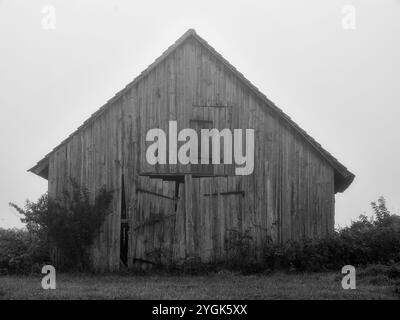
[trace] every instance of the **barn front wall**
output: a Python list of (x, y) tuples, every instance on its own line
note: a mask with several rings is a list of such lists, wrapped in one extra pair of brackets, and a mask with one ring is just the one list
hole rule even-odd
[[(49, 196), (54, 197), (60, 196), (63, 190), (69, 187), (70, 177), (89, 190), (93, 199), (103, 186), (115, 192), (109, 215), (92, 250), (93, 267), (98, 270), (118, 270), (124, 261), (129, 266), (139, 263), (178, 263), (191, 258), (213, 263), (227, 258), (231, 234), (247, 234), (252, 238), (250, 252), (259, 258), (266, 241), (282, 242), (303, 237), (318, 237), (334, 230), (334, 169), (305, 139), (299, 136), (217, 57), (195, 39), (190, 37), (162, 61), (91, 121), (53, 152), (49, 155)], [(235, 176), (234, 165), (167, 165), (150, 165), (146, 160), (146, 133), (152, 128), (160, 128), (168, 132), (169, 121), (177, 121), (178, 129), (192, 128), (199, 132), (201, 128), (255, 129), (254, 171), (251, 175)]]

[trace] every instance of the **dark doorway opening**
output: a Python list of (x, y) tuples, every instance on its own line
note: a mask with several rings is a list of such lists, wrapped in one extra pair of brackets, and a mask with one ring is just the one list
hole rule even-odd
[(125, 188), (124, 179), (124, 175), (122, 175), (121, 182), (121, 223), (120, 244), (120, 259), (122, 263), (126, 266), (128, 265), (128, 255), (129, 227), (127, 214), (126, 203)]

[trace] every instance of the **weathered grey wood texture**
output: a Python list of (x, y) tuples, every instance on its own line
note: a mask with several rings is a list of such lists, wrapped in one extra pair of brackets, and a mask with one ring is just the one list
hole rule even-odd
[[(69, 138), (48, 155), (48, 175), (49, 195), (56, 198), (68, 184), (69, 178), (73, 178), (90, 191), (93, 199), (102, 186), (115, 191), (110, 214), (92, 250), (93, 267), (98, 270), (117, 270), (120, 266), (120, 235), (121, 179), (124, 174), (129, 228), (129, 265), (142, 260), (165, 263), (178, 262), (188, 258), (198, 258), (205, 262), (224, 260), (227, 253), (227, 236), (229, 230), (248, 231), (254, 240), (251, 251), (256, 257), (261, 255), (261, 248), (269, 238), (276, 242), (306, 237), (316, 237), (334, 231), (335, 169), (325, 157), (257, 94), (232, 70), (194, 36), (188, 35), (165, 54), (162, 60), (157, 62), (114, 98)], [(178, 165), (164, 165), (150, 166), (145, 159), (145, 134), (151, 128), (161, 128), (168, 132), (168, 120), (178, 120), (178, 130), (194, 126), (200, 120), (209, 120), (214, 128), (255, 129), (255, 162), (254, 173), (248, 176), (234, 176), (234, 167), (230, 165), (215, 165), (212, 169), (215, 176), (199, 178), (189, 173), (202, 172), (202, 168)], [(183, 174), (178, 191), (175, 182), (160, 178)]]

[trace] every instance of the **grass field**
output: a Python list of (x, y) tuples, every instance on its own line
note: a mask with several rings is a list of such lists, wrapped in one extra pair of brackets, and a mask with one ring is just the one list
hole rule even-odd
[(342, 290), (340, 273), (291, 274), (277, 273), (266, 275), (242, 275), (226, 272), (203, 276), (179, 276), (159, 275), (155, 276), (109, 275), (83, 275), (57, 274), (57, 290), (42, 290), (41, 285), (41, 275), (35, 276), (0, 276), (0, 299), (241, 299), (395, 299), (399, 298), (394, 292), (394, 285), (388, 279), (377, 276), (357, 278), (357, 290)]

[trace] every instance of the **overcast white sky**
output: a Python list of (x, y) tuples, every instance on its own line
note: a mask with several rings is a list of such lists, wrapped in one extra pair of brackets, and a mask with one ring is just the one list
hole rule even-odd
[[(400, 0), (348, 0), (204, 1), (78, 1), (0, 0), (0, 218), (0, 227), (17, 227), (22, 226), (15, 212), (8, 205), (9, 200), (23, 205), (26, 198), (36, 200), (47, 188), (47, 181), (26, 171), (75, 129), (88, 117), (143, 70), (170, 45), (189, 28), (193, 28), (264, 93), (356, 175), (355, 181), (346, 192), (336, 196), (336, 222), (343, 227), (362, 213), (370, 213), (369, 203), (382, 195), (386, 197), (390, 209), (400, 213), (400, 136), (399, 132), (400, 100)], [(45, 5), (52, 5), (56, 10), (56, 30), (44, 30), (42, 26), (43, 15), (42, 10)], [(353, 5), (356, 10), (356, 30), (345, 30), (342, 26), (344, 5)]]

